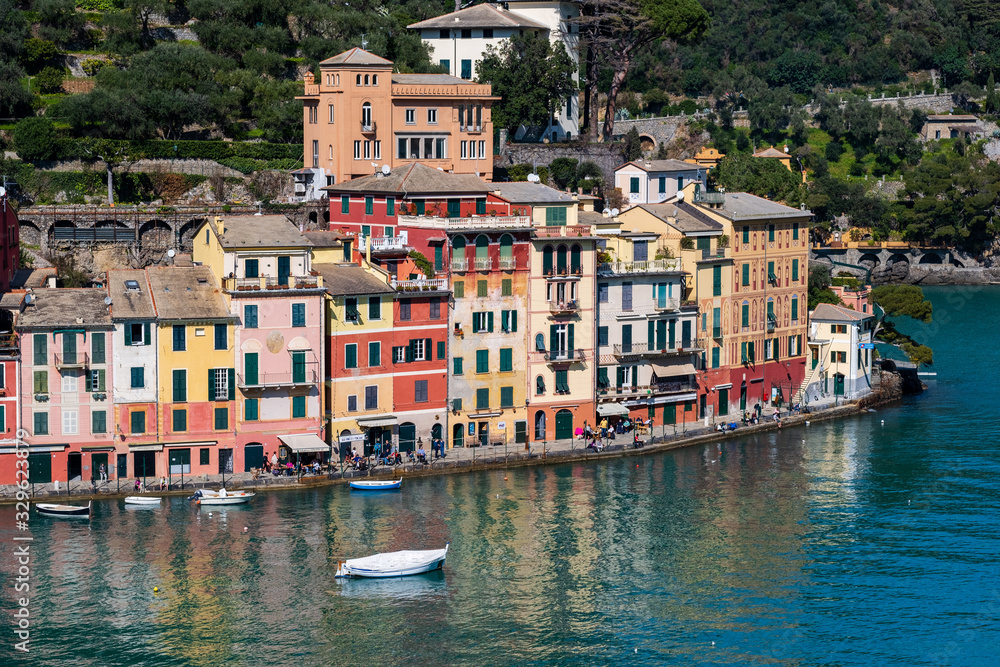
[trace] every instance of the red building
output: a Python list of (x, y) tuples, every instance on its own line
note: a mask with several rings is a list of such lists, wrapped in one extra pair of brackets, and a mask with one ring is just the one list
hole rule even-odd
[(9, 197), (3, 188), (0, 188), (0, 222), (2, 222), (2, 230), (0, 230), (0, 291), (5, 292), (10, 289), (14, 273), (18, 269), (20, 253), (19, 242), (19, 225), (17, 216)]

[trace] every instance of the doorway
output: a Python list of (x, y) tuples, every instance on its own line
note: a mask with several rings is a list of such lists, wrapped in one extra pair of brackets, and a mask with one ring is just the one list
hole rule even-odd
[(845, 376), (839, 373), (834, 375), (834, 396), (843, 396), (845, 392)]
[(489, 444), (489, 422), (478, 422), (478, 444), (484, 447)]
[(67, 463), (67, 477), (68, 481), (80, 481), (82, 474), (82, 454), (78, 452), (72, 452), (68, 454)]
[(455, 424), (453, 427), (453, 440), (452, 447), (464, 447), (464, 426), (461, 424)]
[(556, 440), (572, 439), (573, 435), (573, 413), (569, 410), (564, 409), (557, 412), (555, 419), (555, 436)]
[(156, 476), (156, 452), (135, 452), (133, 456), (134, 476), (143, 478)]
[(263, 445), (259, 443), (250, 443), (245, 446), (244, 454), (245, 466), (245, 472), (251, 472), (251, 469), (259, 469), (263, 467), (264, 456)]
[(399, 426), (399, 451), (402, 452), (414, 451), (416, 438), (416, 426), (412, 423), (404, 423)]
[(91, 463), (92, 479), (99, 480), (101, 479), (101, 469), (103, 465), (105, 476), (110, 479), (108, 468), (108, 454), (104, 453), (95, 453), (91, 455)]

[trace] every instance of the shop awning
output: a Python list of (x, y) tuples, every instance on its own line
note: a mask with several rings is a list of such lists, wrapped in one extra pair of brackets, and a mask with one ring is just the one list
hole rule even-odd
[(654, 372), (658, 378), (662, 378), (676, 376), (682, 376), (691, 375), (697, 373), (692, 363), (677, 363), (673, 364), (663, 363), (654, 363), (651, 364)]
[(382, 415), (377, 417), (367, 418), (362, 418), (357, 420), (358, 425), (363, 428), (380, 427), (396, 425), (398, 421), (396, 417), (392, 415)]
[(623, 416), (629, 414), (629, 410), (623, 406), (617, 403), (606, 403), (602, 404), (599, 404), (597, 408), (597, 414), (601, 416)]
[(303, 453), (326, 452), (330, 451), (330, 446), (327, 444), (315, 434), (309, 433), (310, 434), (279, 435), (278, 439), (296, 453)]

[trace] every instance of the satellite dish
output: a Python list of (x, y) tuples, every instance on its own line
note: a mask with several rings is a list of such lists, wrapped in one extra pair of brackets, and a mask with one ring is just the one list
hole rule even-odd
[(383, 175), (389, 175), (391, 170), (388, 164), (382, 166), (381, 171)]
[(616, 217), (618, 216), (620, 212), (619, 209), (615, 208), (614, 207), (611, 211), (611, 215), (612, 217)]
[(4, 187), (0, 187), (0, 197), (2, 197), (6, 195), (6, 190)]
[(25, 298), (25, 302), (28, 304), (32, 304), (34, 302), (34, 298), (35, 298), (33, 294), (26, 294)]
[(603, 214), (606, 215), (610, 215), (611, 211), (609, 208), (605, 208), (604, 210), (603, 208)]
[(679, 191), (677, 194), (677, 197), (679, 201), (683, 201), (685, 197), (685, 193), (683, 191)]
[(108, 306), (112, 305), (112, 298), (109, 296), (104, 298), (104, 302), (106, 306)]
[(173, 258), (175, 255), (176, 254), (174, 249), (169, 249), (167, 252), (167, 256), (171, 258)]

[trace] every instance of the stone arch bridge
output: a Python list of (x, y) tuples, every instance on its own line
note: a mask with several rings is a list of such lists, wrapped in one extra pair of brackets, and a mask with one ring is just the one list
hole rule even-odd
[[(222, 207), (143, 207), (55, 206), (24, 207), (18, 213), (21, 239), (24, 243), (37, 246), (43, 254), (52, 249), (72, 245), (135, 244), (146, 247), (172, 248), (180, 252), (190, 252), (194, 234), (204, 221), (217, 215), (252, 215), (258, 212), (257, 206), (232, 206), (224, 213)], [(283, 213), (303, 228), (323, 229), (330, 218), (328, 204), (324, 201), (297, 206), (293, 209), (263, 210), (264, 213)]]
[(911, 267), (929, 271), (950, 270), (954, 267), (961, 268), (979, 267), (979, 263), (976, 259), (952, 248), (942, 247), (883, 246), (881, 243), (873, 246), (861, 245), (857, 247), (813, 247), (810, 253), (810, 262), (832, 265), (835, 276), (837, 269), (851, 271), (855, 266), (855, 273), (865, 270), (877, 273), (892, 270), (897, 273)]

